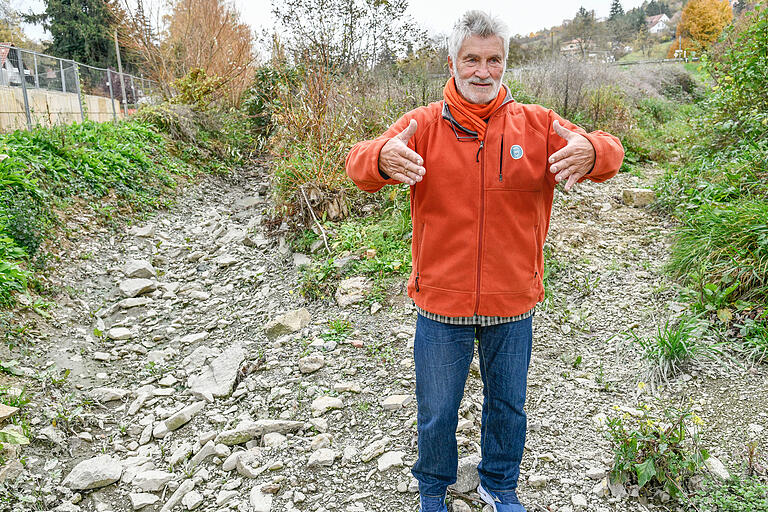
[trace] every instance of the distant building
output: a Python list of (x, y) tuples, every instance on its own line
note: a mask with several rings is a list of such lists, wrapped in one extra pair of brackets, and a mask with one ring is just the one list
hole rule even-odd
[(670, 18), (665, 14), (661, 14), (645, 18), (649, 33), (653, 34), (657, 34), (669, 28)]

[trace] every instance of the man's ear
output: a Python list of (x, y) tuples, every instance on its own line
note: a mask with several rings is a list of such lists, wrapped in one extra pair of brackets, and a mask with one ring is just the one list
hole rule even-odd
[(452, 59), (450, 55), (449, 55), (447, 59), (448, 64), (448, 68), (451, 76), (454, 76), (454, 71)]

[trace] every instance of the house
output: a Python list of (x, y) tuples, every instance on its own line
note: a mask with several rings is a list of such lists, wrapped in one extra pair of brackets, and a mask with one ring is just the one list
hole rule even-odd
[(669, 28), (670, 19), (667, 15), (662, 13), (662, 14), (649, 17), (646, 18), (646, 22), (648, 29), (649, 33), (653, 34), (657, 34)]

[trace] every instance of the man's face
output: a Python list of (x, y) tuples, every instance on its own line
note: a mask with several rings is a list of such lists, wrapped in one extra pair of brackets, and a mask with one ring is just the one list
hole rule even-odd
[(501, 38), (494, 36), (489, 37), (471, 36), (463, 41), (455, 63), (449, 55), (448, 59), (449, 67), (455, 80), (458, 91), (464, 99), (475, 104), (486, 104), (495, 99), (499, 91), (505, 67), (503, 45)]

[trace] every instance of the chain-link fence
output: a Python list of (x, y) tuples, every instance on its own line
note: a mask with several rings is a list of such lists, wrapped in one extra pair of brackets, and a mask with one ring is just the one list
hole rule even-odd
[(0, 130), (11, 130), (25, 127), (29, 129), (38, 124), (69, 123), (89, 119), (97, 121), (115, 120), (136, 110), (139, 105), (159, 96), (161, 90), (157, 82), (126, 73), (119, 73), (111, 69), (99, 68), (18, 48), (12, 45), (0, 43)]

